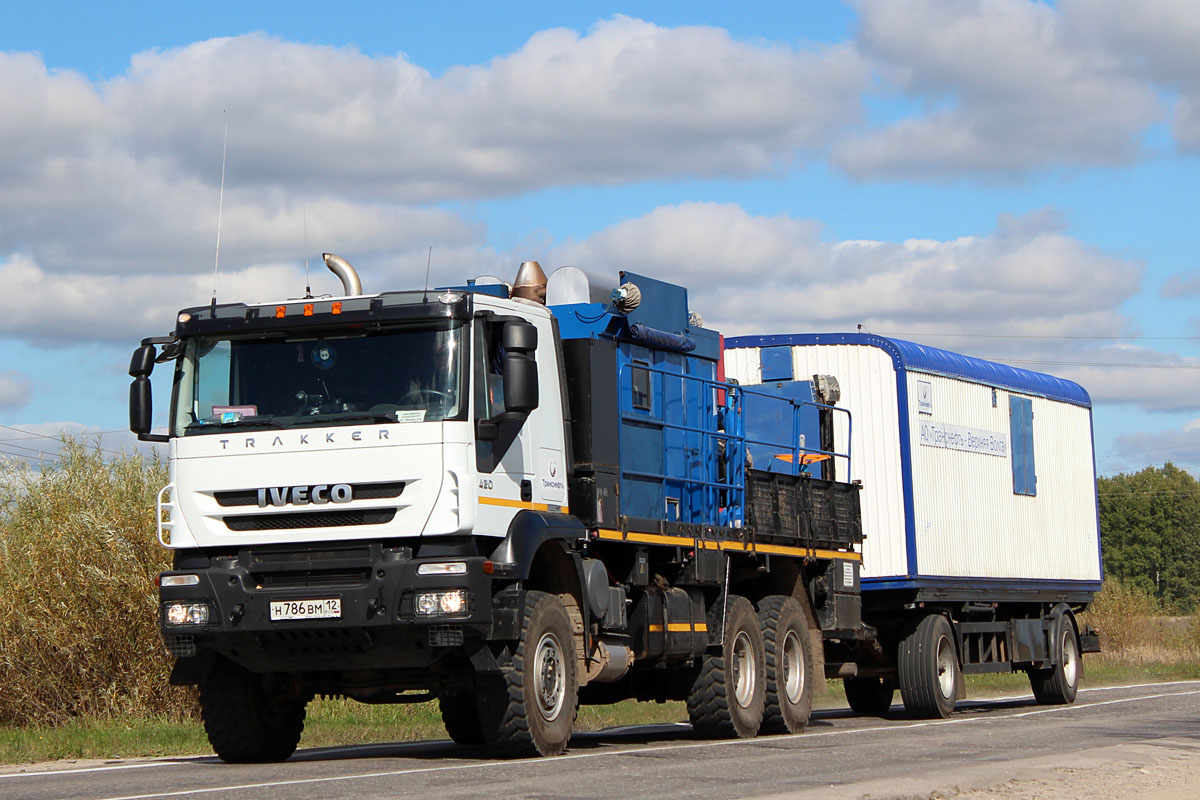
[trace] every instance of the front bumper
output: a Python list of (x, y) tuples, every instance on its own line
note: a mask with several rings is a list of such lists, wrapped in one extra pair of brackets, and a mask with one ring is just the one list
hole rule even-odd
[[(234, 555), (214, 556), (197, 552), (184, 555), (166, 576), (196, 576), (195, 585), (160, 587), (160, 625), (168, 651), (180, 658), (218, 654), (257, 672), (383, 669), (426, 669), (452, 650), (486, 641), (493, 632), (493, 577), (485, 573), (483, 556), (413, 557), (411, 548), (374, 542), (331, 545), (300, 550), (246, 549)], [(271, 619), (273, 601), (340, 600), (340, 617), (328, 619)], [(415, 600), (421, 592), (465, 589), (468, 602), (458, 614), (418, 615)], [(207, 624), (171, 624), (166, 610), (174, 603), (209, 605)], [(451, 562), (465, 564), (463, 574), (417, 574), (421, 565)]]

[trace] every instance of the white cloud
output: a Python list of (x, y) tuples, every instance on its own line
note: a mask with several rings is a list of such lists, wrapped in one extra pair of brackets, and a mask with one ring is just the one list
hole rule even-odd
[(1105, 255), (1047, 226), (1045, 213), (1028, 218), (1003, 218), (995, 233), (946, 241), (912, 240), (901, 242), (849, 241), (832, 243), (821, 241), (818, 223), (786, 217), (754, 217), (736, 205), (690, 203), (659, 208), (637, 219), (619, 223), (581, 242), (566, 244), (553, 253), (557, 262), (587, 265), (610, 272), (627, 267), (690, 285), (692, 306), (715, 324), (733, 333), (799, 330), (853, 329), (858, 322), (874, 330), (1049, 335), (1087, 329), (1101, 335), (1119, 333), (1126, 322), (1114, 309), (1139, 288), (1141, 266)]
[(926, 179), (967, 174), (1010, 175), (1061, 164), (1110, 165), (1128, 162), (1139, 153), (1141, 133), (1163, 115), (1152, 86), (1131, 72), (1120, 59), (1103, 47), (1092, 47), (1075, 35), (1075, 19), (1047, 5), (1023, 0), (857, 0), (861, 20), (856, 41), (863, 55), (874, 60), (888, 88), (926, 106), (922, 112), (851, 139), (834, 149), (833, 160), (854, 176)]
[(483, 65), (454, 67), (438, 78), (401, 56), (371, 58), (354, 50), (295, 44), (257, 34), (205, 41), (174, 50), (138, 54), (128, 74), (103, 86), (106, 108), (127, 122), (121, 134), (134, 150), (168, 158), (195, 174), (212, 174), (219, 160), (223, 108), (230, 123), (231, 176), (236, 182), (318, 187), (350, 194), (421, 201), (505, 194), (561, 183), (617, 183), (656, 177), (755, 174), (790, 160), (797, 149), (823, 149), (831, 133), (856, 117), (868, 71), (848, 46), (809, 50), (735, 41), (722, 29), (701, 27), (666, 28), (619, 15), (596, 24), (585, 36), (564, 28), (537, 32), (516, 52)]
[(1193, 0), (1063, 0), (1061, 7), (1063, 16), (1081, 41), (1112, 54), (1130, 74), (1141, 78), (1177, 95), (1173, 118), (1175, 140), (1182, 149), (1193, 152), (1200, 151), (1200, 14)]
[(1113, 475), (1121, 472), (1130, 473), (1139, 471), (1149, 465), (1162, 465), (1168, 462), (1194, 473), (1200, 473), (1200, 420), (1193, 420), (1177, 429), (1160, 432), (1136, 432), (1120, 435), (1115, 439), (1111, 449), (1115, 454), (1097, 457), (1097, 472), (1101, 475)]
[(1127, 403), (1153, 412), (1200, 409), (1195, 383), (1200, 361), (1161, 351), (1103, 341), (1138, 333), (1118, 307), (1141, 289), (1142, 264), (1105, 254), (1062, 232), (1057, 213), (1050, 209), (1019, 217), (1001, 216), (993, 233), (947, 240), (825, 242), (818, 224), (788, 217), (755, 217), (736, 205), (692, 203), (665, 207), (554, 249), (543, 265), (570, 263), (612, 277), (626, 268), (688, 286), (690, 307), (704, 317), (707, 325), (728, 335), (855, 330), (860, 323), (868, 330), (1074, 379), (1088, 389), (1095, 403)]
[(32, 387), (30, 379), (22, 373), (14, 371), (6, 371), (0, 370), (0, 408), (7, 409), (14, 409), (23, 407), (29, 402), (32, 392)]
[(485, 231), (446, 209), (416, 205), (523, 192), (554, 185), (624, 183), (657, 178), (743, 176), (783, 169), (798, 154), (817, 154), (835, 132), (856, 117), (869, 72), (849, 45), (809, 49), (735, 40), (720, 28), (667, 28), (619, 15), (596, 24), (585, 36), (563, 28), (536, 33), (517, 51), (482, 65), (452, 67), (438, 78), (401, 56), (371, 57), (350, 49), (291, 43), (256, 34), (198, 42), (178, 49), (137, 54), (125, 74), (98, 84), (70, 71), (50, 71), (34, 53), (0, 53), (0, 105), (12, 111), (0, 117), (0, 259), (22, 257), (65, 286), (91, 274), (117, 285), (122, 275), (201, 276), (212, 267), (224, 122), (229, 122), (228, 170), (221, 237), (223, 265), (234, 270), (297, 259), (304, 253), (305, 215), (310, 243), (358, 259), (401, 260), (432, 243), (440, 256), (477, 247)]

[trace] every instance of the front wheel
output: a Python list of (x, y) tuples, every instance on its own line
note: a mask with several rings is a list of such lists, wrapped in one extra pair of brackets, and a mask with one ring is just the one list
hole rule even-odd
[(1028, 671), (1032, 690), (1037, 702), (1044, 705), (1073, 703), (1076, 698), (1082, 665), (1080, 655), (1076, 627), (1070, 615), (1064, 613), (1059, 616), (1053, 627), (1053, 640), (1058, 646), (1058, 657), (1053, 666), (1046, 669)]
[[(703, 655), (698, 674), (686, 700), (689, 718), (696, 733), (704, 738), (748, 738), (757, 735), (763, 716), (765, 701), (766, 670), (763, 641), (758, 618), (751, 603), (744, 597), (730, 595), (725, 606), (723, 635), (719, 653)], [(709, 627), (722, 625), (722, 609), (718, 605), (710, 615)]]
[(954, 711), (959, 677), (959, 664), (951, 626), (948, 620), (940, 614), (932, 614), (923, 618), (914, 630), (900, 642), (898, 653), (898, 675), (901, 694), (906, 710), (913, 716), (920, 718), (946, 718)]
[(293, 753), (299, 742), (303, 730), (308, 696), (290, 691), (282, 682), (270, 675), (255, 674), (224, 659), (219, 659), (210, 674), (199, 684), (199, 700), (204, 728), (215, 752), (223, 761), (231, 763), (256, 763), (284, 761)]
[(479, 688), (481, 729), (486, 741), (500, 752), (511, 755), (557, 755), (564, 751), (570, 738), (578, 705), (575, 647), (571, 623), (563, 602), (559, 597), (538, 591), (528, 591), (525, 598), (521, 637), (509, 663), (503, 665), (499, 676), (482, 676)]
[(485, 743), (485, 738), (480, 721), (478, 706), (473, 692), (450, 692), (439, 696), (439, 707), (444, 727), (450, 737), (457, 745), (481, 745)]

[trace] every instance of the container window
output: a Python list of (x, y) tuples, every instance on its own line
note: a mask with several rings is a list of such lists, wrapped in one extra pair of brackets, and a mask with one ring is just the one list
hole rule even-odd
[(1034, 451), (1032, 399), (1010, 395), (1010, 435), (1014, 493), (1020, 495), (1037, 496)]
[(633, 366), (631, 370), (632, 386), (632, 405), (634, 409), (651, 410), (650, 383), (650, 371), (643, 367)]

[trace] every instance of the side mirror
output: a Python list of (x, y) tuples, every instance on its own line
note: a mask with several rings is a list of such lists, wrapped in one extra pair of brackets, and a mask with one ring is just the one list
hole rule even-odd
[(134, 351), (130, 362), (129, 373), (130, 377), (147, 377), (152, 373), (155, 361), (156, 350), (153, 344), (143, 344)]
[(533, 353), (537, 346), (537, 328), (528, 322), (515, 320), (504, 323), (502, 335), (502, 343), (505, 351), (511, 353)]
[(152, 420), (152, 391), (149, 376), (153, 369), (156, 351), (152, 344), (144, 344), (135, 350), (131, 359), (129, 373), (134, 379), (130, 387), (129, 405), (130, 429), (142, 441), (167, 442), (169, 437), (159, 434), (151, 434)]
[(537, 363), (531, 357), (515, 352), (508, 352), (504, 358), (504, 405), (507, 412), (528, 414), (539, 406), (539, 392), (537, 370)]

